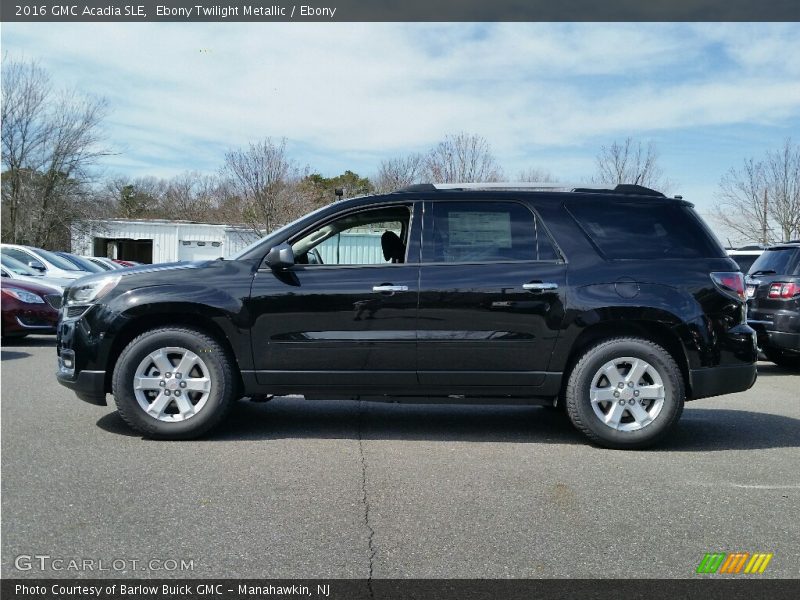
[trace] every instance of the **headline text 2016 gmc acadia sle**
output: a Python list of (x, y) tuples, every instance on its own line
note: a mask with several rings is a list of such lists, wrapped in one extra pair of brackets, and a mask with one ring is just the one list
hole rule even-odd
[(574, 425), (595, 443), (613, 448), (639, 448), (660, 440), (679, 419), (685, 401), (749, 389), (757, 378), (755, 333), (746, 323), (743, 277), (688, 203), (638, 186), (618, 186), (612, 190), (535, 191), (519, 186), (424, 185), (389, 194), (344, 200), (324, 207), (274, 232), (229, 260), (139, 267), (117, 274), (100, 274), (77, 281), (65, 291), (58, 334), (58, 380), (85, 400), (101, 405), (110, 391), (125, 422), (146, 436), (165, 439), (197, 438), (219, 423), (237, 398), (300, 394), (309, 399), (354, 398), (373, 401), (520, 403), (563, 405)]

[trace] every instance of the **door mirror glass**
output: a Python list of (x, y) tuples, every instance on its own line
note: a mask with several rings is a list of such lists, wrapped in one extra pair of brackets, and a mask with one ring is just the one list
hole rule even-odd
[(32, 261), (28, 261), (27, 266), (38, 271), (43, 273), (46, 270), (44, 266), (40, 263), (36, 261), (30, 260)]
[(284, 243), (270, 249), (265, 259), (266, 264), (273, 269), (286, 269), (294, 266), (295, 262), (294, 252), (291, 245)]

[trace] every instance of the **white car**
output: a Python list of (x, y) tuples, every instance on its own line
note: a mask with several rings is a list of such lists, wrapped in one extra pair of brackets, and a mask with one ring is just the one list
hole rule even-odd
[(92, 273), (82, 270), (77, 266), (66, 259), (46, 250), (20, 245), (0, 244), (0, 254), (12, 257), (30, 268), (39, 272), (47, 277), (74, 280), (84, 277)]
[(86, 259), (108, 271), (109, 270), (117, 270), (125, 268), (121, 265), (113, 261), (112, 259), (104, 257), (87, 256), (83, 255), (82, 258)]
[(72, 282), (72, 279), (46, 277), (39, 272), (27, 266), (11, 256), (4, 254), (0, 254), (0, 274), (4, 279), (29, 282), (52, 286), (61, 290)]

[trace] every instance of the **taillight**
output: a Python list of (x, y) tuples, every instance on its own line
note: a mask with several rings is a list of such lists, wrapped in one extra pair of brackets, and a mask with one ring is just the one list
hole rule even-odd
[(709, 275), (719, 289), (725, 293), (742, 301), (745, 301), (744, 275), (740, 272), (713, 272)]
[(792, 282), (776, 282), (771, 284), (769, 288), (768, 297), (772, 299), (790, 299), (799, 294), (800, 294), (800, 285)]

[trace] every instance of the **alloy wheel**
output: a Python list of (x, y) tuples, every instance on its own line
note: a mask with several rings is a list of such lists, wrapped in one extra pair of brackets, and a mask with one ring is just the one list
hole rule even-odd
[(628, 357), (620, 357), (607, 362), (599, 368), (593, 377), (589, 393), (592, 408), (595, 415), (600, 421), (610, 428), (621, 431), (635, 431), (646, 427), (656, 419), (664, 406), (665, 392), (663, 380), (656, 368), (642, 358)]
[(212, 388), (212, 381), (209, 369), (203, 360), (196, 354), (185, 348), (177, 347), (165, 347), (151, 352), (139, 363), (133, 378), (134, 393), (139, 406), (150, 416), (160, 421), (169, 422), (184, 421), (194, 416), (205, 406)]

